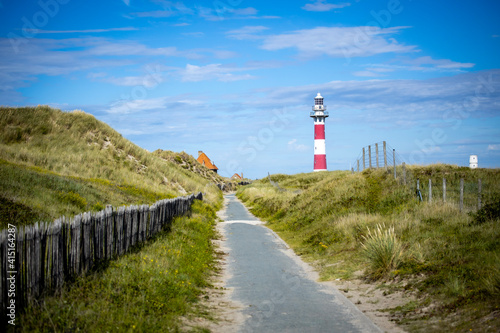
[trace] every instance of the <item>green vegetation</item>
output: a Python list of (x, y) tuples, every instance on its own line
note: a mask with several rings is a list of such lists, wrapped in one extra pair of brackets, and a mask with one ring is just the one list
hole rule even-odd
[[(146, 203), (151, 204), (158, 200), (201, 191), (205, 193), (205, 199), (213, 203), (218, 200), (219, 191), (212, 181), (193, 168), (186, 169), (156, 153), (151, 153), (131, 143), (110, 127), (82, 111), (64, 112), (44, 106), (16, 108), (0, 107), (0, 212), (0, 230), (13, 221), (16, 225), (29, 224), (39, 220), (51, 221), (63, 215), (71, 216), (89, 210), (99, 211), (108, 204), (115, 206)], [(189, 159), (185, 153), (171, 153), (171, 156), (182, 156), (178, 159)]]
[[(19, 331), (80, 331), (84, 332), (161, 331), (177, 331), (182, 327), (181, 318), (202, 317), (210, 319), (210, 312), (198, 302), (215, 269), (215, 254), (211, 240), (215, 237), (214, 224), (215, 212), (221, 205), (222, 193), (214, 183), (214, 179), (195, 164), (196, 160), (184, 153), (151, 153), (131, 143), (110, 127), (82, 111), (65, 112), (45, 106), (20, 108), (0, 107), (0, 229), (13, 222), (17, 227), (39, 221), (51, 221), (63, 215), (71, 216), (87, 211), (100, 211), (108, 205), (118, 206), (136, 204), (151, 204), (161, 199), (199, 192), (205, 193), (203, 202), (196, 201), (192, 208), (192, 216), (175, 219), (170, 230), (166, 230), (150, 241), (137, 247), (131, 252), (68, 284), (54, 295), (49, 294), (36, 301), (16, 320), (18, 326), (9, 329)], [(195, 331), (204, 331), (191, 325)], [(166, 155), (172, 156), (173, 162)]]
[[(210, 310), (198, 302), (206, 288), (210, 286), (210, 278), (216, 267), (214, 249), (211, 239), (216, 237), (214, 228), (215, 218), (215, 209), (211, 205), (198, 201), (194, 202), (191, 216), (176, 218), (172, 224), (170, 231), (162, 233), (150, 242), (110, 263), (106, 268), (77, 279), (74, 284), (65, 288), (53, 296), (47, 296), (36, 305), (28, 309), (17, 321), (17, 331), (24, 332), (71, 332), (75, 331), (90, 332), (173, 332), (187, 327), (181, 318), (202, 317), (211, 319)], [(195, 331), (204, 331), (193, 324), (191, 328)]]
[(362, 254), (370, 264), (370, 271), (372, 272), (372, 276), (377, 277), (381, 277), (385, 276), (390, 272), (398, 267), (401, 263), (401, 258), (403, 250), (402, 245), (395, 235), (394, 231), (394, 227), (389, 228), (379, 225), (377, 225), (374, 232), (368, 229), (368, 236), (363, 237), (362, 250)]
[[(481, 178), (484, 192), (483, 209), (469, 214), (460, 211), (453, 199), (444, 204), (436, 194), (432, 203), (420, 203), (416, 198), (414, 185), (404, 186), (394, 179), (393, 174), (382, 169), (353, 174), (349, 172), (326, 172), (292, 175), (272, 175), (272, 180), (286, 190), (282, 191), (271, 185), (267, 177), (239, 190), (237, 194), (251, 209), (253, 213), (267, 221), (269, 226), (280, 234), (295, 251), (316, 266), (323, 280), (358, 278), (361, 271), (361, 277), (388, 286), (387, 293), (397, 289), (418, 295), (418, 302), (390, 310), (401, 325), (412, 331), (472, 331), (495, 332), (500, 329), (498, 314), (500, 310), (500, 218), (499, 214), (500, 170), (474, 170), (443, 165), (425, 167), (407, 166), (408, 184), (418, 176), (424, 185), (430, 176), (438, 184), (445, 174), (450, 188), (463, 177), (470, 184)], [(477, 192), (470, 191), (465, 194), (477, 203)]]

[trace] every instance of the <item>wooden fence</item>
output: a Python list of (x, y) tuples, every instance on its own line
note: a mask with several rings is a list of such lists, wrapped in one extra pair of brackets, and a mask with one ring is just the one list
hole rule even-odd
[(385, 141), (377, 143), (363, 147), (358, 157), (355, 162), (351, 166), (351, 170), (353, 173), (362, 171), (368, 168), (384, 168), (387, 170), (391, 167), (395, 168), (397, 165), (401, 164), (402, 160), (400, 156), (396, 153), (395, 149), (389, 146)]
[(3, 230), (0, 234), (0, 299), (2, 316), (12, 311), (12, 304), (15, 304), (15, 313), (19, 313), (26, 305), (44, 293), (60, 288), (65, 282), (92, 269), (99, 263), (116, 257), (125, 253), (132, 247), (150, 238), (170, 223), (173, 217), (183, 215), (190, 210), (192, 204), (195, 199), (202, 200), (202, 192), (198, 194), (159, 201), (152, 205), (120, 207), (116, 209), (109, 207), (97, 213), (84, 213), (69, 219), (61, 218), (52, 223), (38, 223), (34, 225)]

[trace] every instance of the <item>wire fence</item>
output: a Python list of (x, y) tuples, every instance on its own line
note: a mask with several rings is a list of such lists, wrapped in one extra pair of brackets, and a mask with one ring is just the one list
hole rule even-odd
[(387, 170), (388, 168), (400, 165), (403, 163), (403, 159), (399, 155), (394, 148), (393, 148), (385, 141), (374, 143), (374, 144), (363, 147), (355, 161), (351, 165), (351, 170), (359, 172), (369, 168), (384, 168)]
[(392, 173), (399, 184), (406, 186), (414, 193), (416, 200), (423, 202), (438, 202), (456, 205), (461, 211), (466, 212), (478, 210), (487, 202), (500, 195), (500, 172), (493, 169), (471, 169), (467, 167), (447, 167), (443, 165), (438, 165), (433, 168), (407, 166), (403, 159), (385, 140), (362, 148), (351, 168), (352, 172), (360, 172), (366, 169), (377, 169), (384, 168), (388, 173)]
[(481, 209), (485, 203), (489, 202), (500, 196), (500, 181), (497, 176), (489, 174), (488, 170), (467, 170), (468, 168), (459, 168), (455, 171), (446, 173), (442, 172), (437, 172), (434, 174), (424, 174), (424, 172), (420, 172), (407, 169), (404, 163), (397, 170), (399, 184), (408, 186), (413, 193), (415, 193), (416, 199), (422, 202), (434, 203), (451, 204), (457, 207), (463, 212), (469, 212)]

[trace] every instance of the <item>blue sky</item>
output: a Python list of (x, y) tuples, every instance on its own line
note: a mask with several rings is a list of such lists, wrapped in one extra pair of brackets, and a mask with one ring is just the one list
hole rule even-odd
[(0, 105), (19, 106), (45, 104), (65, 110), (81, 109), (106, 122), (136, 144), (151, 151), (158, 149), (184, 151), (196, 157), (198, 150), (203, 150), (227, 177), (242, 171), (246, 177), (261, 178), (270, 173), (310, 172), (313, 168), (313, 122), (309, 115), (317, 91), (323, 95), (330, 115), (326, 122), (326, 151), (329, 170), (349, 169), (364, 146), (385, 140), (408, 163), (427, 164), (441, 162), (468, 166), (469, 154), (478, 154), (480, 167), (500, 167), (500, 2), (496, 1), (354, 0), (272, 1), (230, 0), (201, 1), (125, 0), (91, 1), (63, 0), (20, 1), (0, 0)]

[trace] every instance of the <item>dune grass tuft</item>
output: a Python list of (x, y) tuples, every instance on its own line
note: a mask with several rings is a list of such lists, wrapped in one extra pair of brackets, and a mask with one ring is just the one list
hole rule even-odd
[(375, 229), (372, 230), (368, 229), (368, 234), (363, 236), (362, 251), (363, 256), (367, 259), (370, 265), (370, 270), (375, 278), (384, 277), (392, 270), (398, 267), (401, 261), (403, 250), (402, 245), (395, 235), (394, 227), (387, 228), (383, 225), (378, 224)]

